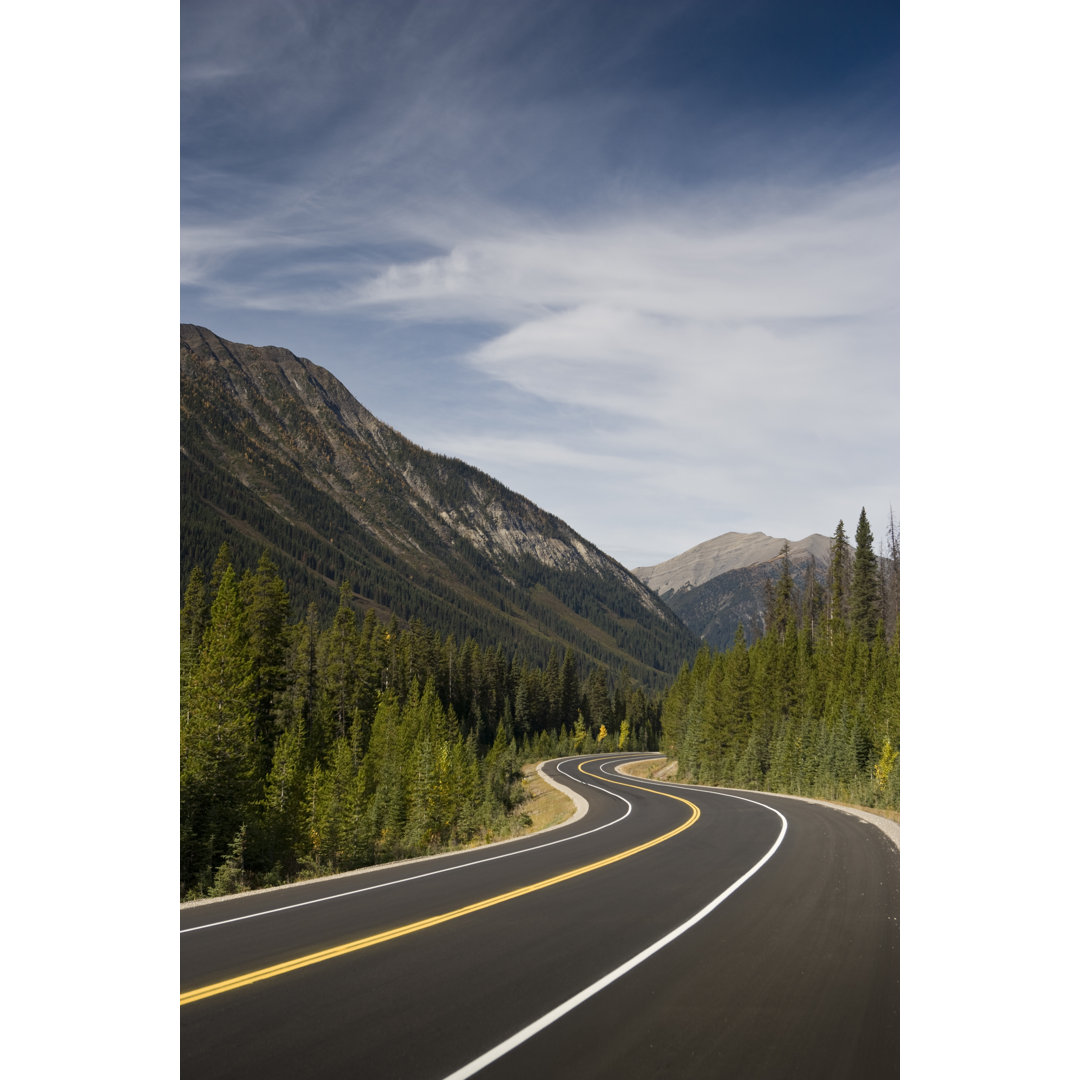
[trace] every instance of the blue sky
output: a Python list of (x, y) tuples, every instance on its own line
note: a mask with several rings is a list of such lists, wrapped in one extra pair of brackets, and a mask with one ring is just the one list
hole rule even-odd
[(863, 504), (880, 539), (891, 508), (902, 518), (899, 494), (899, 11), (894, 3), (695, 3), (507, 2), (337, 3), (181, 2), (182, 317), (236, 341), (284, 346), (332, 370), (367, 408), (419, 444), (475, 464), (554, 513), (629, 567), (655, 563), (730, 529), (800, 538), (845, 520), (850, 534)]

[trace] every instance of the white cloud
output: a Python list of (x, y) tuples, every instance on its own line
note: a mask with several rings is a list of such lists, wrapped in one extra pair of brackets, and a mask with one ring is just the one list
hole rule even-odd
[[(268, 197), (246, 222), (185, 230), (185, 245), (194, 278), (210, 282), (232, 258), (251, 260), (252, 277), (222, 273), (213, 287), (223, 302), (250, 309), (300, 312), (315, 318), (387, 319), (402, 342), (421, 330), (450, 367), (431, 379), (454, 378), (447, 338), (431, 328), (450, 322), (464, 327), (455, 362), (471, 370), (472, 413), (439, 407), (435, 390), (424, 406), (402, 385), (401, 422), (412, 438), (476, 464), (557, 514), (610, 551), (628, 530), (647, 539), (623, 508), (644, 502), (668, 523), (649, 543), (654, 562), (691, 545), (728, 528), (761, 528), (797, 538), (854, 516), (864, 501), (895, 502), (898, 415), (896, 174), (885, 171), (829, 189), (699, 197), (679, 203), (611, 209), (603, 220), (584, 219), (575, 227), (463, 200), (416, 209), (408, 200), (381, 207), (376, 221), (353, 205), (332, 213), (316, 190), (282, 203)], [(402, 239), (428, 256), (388, 261), (387, 237)], [(304, 215), (315, 205), (318, 229)]]
[[(471, 162), (476, 187), (406, 169), (446, 111), (419, 105), (351, 148), (312, 158), (299, 175), (250, 182), (228, 223), (188, 210), (183, 231), (184, 282), (199, 286), (217, 306), (394, 329), (385, 342), (415, 340), (466, 367), (478, 400), (475, 423), (427, 405), (400, 406), (400, 423), (412, 438), (469, 460), (558, 514), (608, 551), (631, 525), (622, 508), (645, 499), (658, 519), (682, 522), (687, 547), (728, 528), (787, 529), (793, 539), (857, 514), (860, 499), (895, 485), (898, 432), (898, 177), (894, 168), (820, 186), (724, 187), (678, 192), (653, 190), (611, 199), (602, 214), (591, 197), (576, 211), (521, 206), (495, 196), (489, 165), (503, 182), (515, 171), (488, 148)], [(651, 562), (676, 554), (674, 531), (666, 527), (649, 540)], [(477, 134), (478, 119), (466, 110), (457, 120), (470, 126), (469, 145), (498, 145), (499, 116), (487, 144)], [(765, 520), (764, 506), (784, 506), (783, 521)], [(432, 345), (444, 323), (461, 328)], [(310, 348), (307, 353), (334, 368), (337, 361)], [(417, 397), (403, 385), (400, 400)], [(227, 191), (228, 176), (213, 181)]]
[(569, 445), (564, 441), (491, 434), (453, 434), (448, 432), (443, 434), (443, 440), (453, 444), (453, 454), (469, 462), (486, 461), (499, 461), (503, 466), (584, 470), (608, 475), (621, 474), (635, 477), (640, 471), (635, 461), (624, 454), (598, 452)]
[(889, 171), (837, 189), (801, 195), (796, 209), (773, 211), (759, 203), (740, 221), (732, 208), (706, 202), (558, 232), (538, 228), (464, 239), (444, 255), (390, 267), (356, 288), (353, 302), (407, 321), (454, 320), (497, 322), (505, 328), (468, 355), (468, 362), (485, 374), (545, 402), (588, 407), (666, 428), (673, 439), (691, 436), (716, 449), (811, 431), (846, 435), (896, 425), (898, 237), (896, 175)]
[[(883, 514), (898, 500), (897, 176), (886, 172), (831, 192), (804, 194), (798, 208), (771, 212), (761, 203), (740, 222), (736, 208), (716, 206), (714, 214), (665, 211), (560, 231), (532, 228), (463, 240), (444, 255), (388, 269), (355, 293), (362, 306), (408, 320), (486, 319), (503, 328), (465, 357), (471, 368), (525, 396), (514, 415), (533, 409), (558, 427), (548, 439), (505, 427), (493, 412), (486, 435), (444, 429), (440, 443), (532, 497), (632, 564), (647, 549), (656, 561), (728, 528), (765, 529), (795, 539), (854, 517), (864, 503)], [(660, 527), (642, 531), (640, 504), (655, 506)]]
[[(896, 276), (897, 176), (890, 170), (844, 187), (765, 194), (750, 202), (746, 195), (699, 196), (674, 206), (658, 198), (656, 205), (611, 211), (606, 220), (571, 221), (560, 227), (502, 217), (492, 221), (489, 207), (466, 208), (470, 216), (458, 217), (456, 238), (441, 232), (435, 239), (450, 248), (445, 254), (413, 263), (393, 265), (357, 293), (359, 303), (408, 304), (412, 312), (431, 308), (468, 317), (495, 298), (512, 299), (525, 307), (539, 305), (603, 304), (670, 316), (715, 318), (824, 317), (881, 304), (883, 278)], [(802, 205), (787, 209), (784, 204), (796, 200)]]
[(632, 17), (596, 24), (593, 8), (568, 1), (519, 9), (493, 0), (467, 17), (442, 5), (337, 5), (332, 12), (293, 0), (241, 0), (186, 20), (183, 42), (185, 132), (183, 280), (194, 317), (302, 351), (338, 374), (365, 404), (423, 444), (463, 457), (555, 512), (614, 554), (630, 533), (658, 560), (728, 528), (786, 529), (792, 539), (855, 515), (861, 502), (896, 488), (898, 427), (898, 178), (895, 168), (857, 174), (852, 163), (893, 160), (888, 138), (861, 143), (876, 123), (863, 106), (838, 112), (833, 98), (742, 110), (716, 96), (697, 115), (678, 89), (648, 76), (665, 25), (681, 21), (681, 8), (642, 5)]

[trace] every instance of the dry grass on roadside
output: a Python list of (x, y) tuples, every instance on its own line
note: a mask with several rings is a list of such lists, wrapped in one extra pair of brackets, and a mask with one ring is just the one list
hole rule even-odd
[(636, 761), (620, 766), (620, 771), (633, 776), (649, 779), (673, 779), (677, 771), (677, 763), (664, 757)]
[(536, 832), (568, 820), (574, 814), (574, 806), (569, 797), (553, 788), (537, 775), (536, 763), (525, 766), (523, 784), (526, 794), (526, 799), (515, 811), (515, 818), (527, 817), (531, 823), (513, 831), (523, 834)]

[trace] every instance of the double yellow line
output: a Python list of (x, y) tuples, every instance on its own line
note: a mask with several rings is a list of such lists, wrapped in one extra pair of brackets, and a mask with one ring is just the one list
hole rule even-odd
[(579, 764), (578, 770), (585, 775), (616, 785), (635, 788), (679, 801), (690, 807), (691, 816), (676, 828), (656, 838), (598, 861), (517, 889), (438, 915), (291, 960), (182, 993), (180, 1000), (181, 1006), (341, 956), (435, 926), (552, 886), (618, 862), (664, 842), (689, 828), (700, 818), (700, 809), (690, 801), (680, 796), (585, 772), (584, 766), (602, 759), (594, 759)]

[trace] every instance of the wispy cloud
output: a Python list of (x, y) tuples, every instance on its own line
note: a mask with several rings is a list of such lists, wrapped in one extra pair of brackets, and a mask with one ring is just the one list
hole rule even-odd
[(374, 307), (402, 320), (499, 320), (507, 328), (474, 350), (467, 359), (479, 370), (536, 397), (567, 404), (583, 403), (639, 419), (681, 424), (707, 424), (720, 414), (742, 436), (751, 415), (757, 428), (803, 427), (796, 417), (831, 415), (830, 398), (849, 405), (865, 397), (856, 413), (880, 423), (874, 399), (896, 375), (897, 175), (885, 171), (836, 190), (800, 194), (793, 209), (758, 206), (743, 219), (722, 203), (636, 215), (575, 231), (526, 229), (519, 233), (463, 240), (444, 255), (389, 267), (358, 287), (350, 303)]
[[(724, 528), (826, 528), (896, 481), (898, 206), (890, 29), (884, 16), (858, 41), (836, 43), (826, 14), (792, 3), (785, 11), (820, 48), (816, 53), (775, 37), (756, 9), (702, 3), (586, 5), (570, 0), (524, 6), (478, 0), (459, 5), (228, 0), (223, 7), (185, 0), (183, 281), (197, 318), (213, 325), (219, 311), (259, 338), (298, 348), (340, 374), (362, 400), (384, 389), (391, 420), (424, 445), (466, 458), (532, 497), (614, 551), (610, 533), (646, 530), (626, 508), (647, 499), (654, 541), (687, 547)], [(685, 543), (657, 525), (679, 521)]]
[[(406, 202), (386, 202), (376, 226), (354, 206), (314, 223), (305, 219), (316, 199), (302, 199), (230, 228), (194, 227), (188, 233), (193, 280), (208, 280), (236, 259), (251, 260), (251, 276), (229, 275), (214, 288), (232, 306), (331, 317), (357, 315), (398, 325), (400, 333), (454, 323), (477, 327), (478, 344), (459, 351), (458, 362), (520, 396), (520, 404), (486, 414), (484, 437), (434, 409), (413, 437), (477, 464), (566, 518), (592, 538), (603, 539), (627, 504), (644, 496), (686, 524), (667, 555), (737, 523), (737, 514), (761, 501), (763, 489), (787, 507), (779, 522), (813, 520), (824, 531), (858, 506), (815, 509), (825, 477), (851, 500), (868, 499), (876, 476), (896, 469), (876, 448), (895, 450), (898, 438), (898, 177), (893, 169), (818, 188), (717, 191), (646, 205), (643, 200), (577, 221), (453, 200), (416, 210)], [(574, 419), (558, 418), (558, 439), (536, 438), (522, 414), (547, 422), (552, 410), (569, 410)], [(567, 475), (594, 476), (594, 485), (579, 503), (563, 480)], [(711, 511), (702, 521), (686, 508), (709, 491)], [(657, 536), (654, 559), (666, 557)]]

